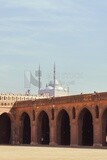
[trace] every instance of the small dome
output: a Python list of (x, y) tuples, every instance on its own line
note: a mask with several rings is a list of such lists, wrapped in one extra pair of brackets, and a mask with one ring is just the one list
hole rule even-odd
[(62, 90), (64, 89), (60, 86), (58, 86), (57, 88), (58, 90)]
[(49, 89), (50, 90), (54, 88), (51, 86), (47, 86), (46, 90), (47, 89)]

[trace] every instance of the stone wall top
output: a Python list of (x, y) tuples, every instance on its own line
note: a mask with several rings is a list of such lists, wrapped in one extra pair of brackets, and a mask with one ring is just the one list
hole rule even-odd
[(53, 104), (53, 105), (56, 104), (62, 104), (73, 103), (77, 103), (90, 102), (94, 102), (98, 101), (107, 100), (107, 92), (95, 93), (97, 92), (90, 94), (85, 94), (75, 95), (60, 97), (54, 97), (41, 99), (31, 100), (16, 102), (14, 105), (14, 107), (26, 107), (30, 106), (28, 107), (32, 106), (31, 107), (36, 105), (37, 106), (41, 106)]

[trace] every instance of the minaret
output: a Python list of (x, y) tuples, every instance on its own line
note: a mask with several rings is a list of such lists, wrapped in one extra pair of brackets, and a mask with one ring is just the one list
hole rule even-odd
[(53, 75), (53, 79), (54, 87), (53, 85), (54, 89), (54, 95), (53, 95), (55, 98), (55, 87), (56, 75), (56, 67), (54, 62), (54, 70)]

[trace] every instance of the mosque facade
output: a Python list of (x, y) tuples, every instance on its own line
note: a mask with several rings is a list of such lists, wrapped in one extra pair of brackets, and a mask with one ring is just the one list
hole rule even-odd
[(31, 145), (36, 145), (36, 146), (40, 145), (61, 146), (86, 146), (101, 147), (107, 145), (107, 95), (106, 91), (101, 93), (83, 94), (78, 95), (55, 97), (44, 98), (38, 99), (34, 99), (21, 101), (17, 101), (11, 106), (0, 106), (0, 144), (9, 144), (20, 145), (24, 144)]

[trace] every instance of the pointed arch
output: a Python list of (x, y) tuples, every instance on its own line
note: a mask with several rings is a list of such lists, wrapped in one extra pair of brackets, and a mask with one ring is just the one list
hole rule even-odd
[(50, 140), (50, 133), (49, 122), (49, 118), (46, 112), (45, 111), (41, 111), (41, 112), (38, 117), (37, 124), (37, 137), (38, 135), (37, 139), (39, 144), (49, 144)]
[(107, 109), (105, 109), (102, 115), (102, 144), (103, 146), (107, 146)]
[(4, 114), (0, 115), (0, 144), (10, 144), (11, 142), (11, 120), (8, 114), (6, 113), (2, 113)]
[(22, 142), (20, 143), (25, 144), (30, 144), (31, 142), (31, 128), (30, 119), (29, 115), (25, 112), (23, 114), (22, 112), (21, 119), (21, 128), (20, 133), (21, 131)]
[(60, 111), (57, 118), (57, 129), (56, 127), (57, 131), (56, 129), (57, 137), (57, 143), (60, 145), (70, 145), (70, 119), (68, 113), (67, 114), (66, 109), (65, 111), (64, 109)]
[(93, 120), (91, 112), (86, 108), (84, 108), (80, 113), (78, 119), (78, 141), (79, 145), (92, 146), (93, 144)]

